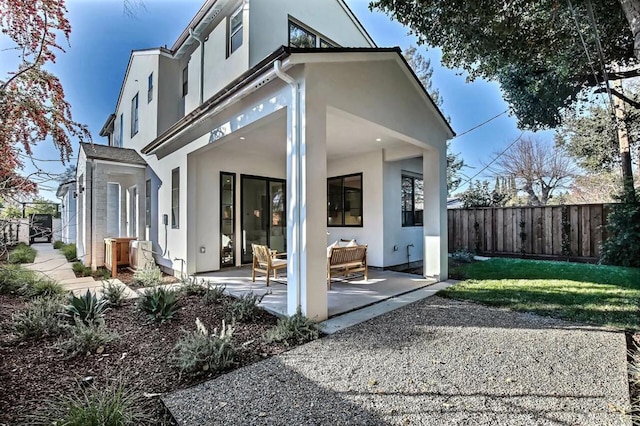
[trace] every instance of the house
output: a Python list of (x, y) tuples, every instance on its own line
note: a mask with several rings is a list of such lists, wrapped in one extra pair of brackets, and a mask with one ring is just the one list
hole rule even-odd
[(77, 192), (75, 191), (76, 185), (76, 181), (69, 181), (60, 184), (56, 192), (56, 196), (61, 200), (60, 207), (60, 228), (59, 233), (54, 233), (56, 237), (55, 239), (61, 241), (66, 244), (76, 243), (76, 212), (77, 214), (76, 205)]
[(78, 254), (95, 269), (104, 261), (103, 237), (126, 236), (152, 241), (155, 260), (165, 272), (194, 274), (251, 263), (251, 243), (259, 243), (287, 253), (288, 313), (300, 306), (306, 315), (319, 320), (327, 317), (326, 246), (342, 237), (368, 245), (368, 265), (381, 268), (406, 262), (406, 246), (414, 247), (412, 261), (424, 257), (425, 275), (447, 279), (446, 192), (446, 141), (455, 134), (402, 56), (399, 48), (378, 48), (343, 0), (207, 0), (171, 48), (156, 48), (132, 52), (114, 113), (109, 116), (101, 132), (110, 146), (82, 145), (78, 167)]

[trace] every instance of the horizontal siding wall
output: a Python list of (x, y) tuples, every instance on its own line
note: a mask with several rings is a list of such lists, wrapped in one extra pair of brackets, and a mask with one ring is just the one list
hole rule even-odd
[(606, 233), (603, 228), (610, 209), (608, 204), (590, 204), (586, 205), (575, 205), (532, 207), (482, 208), (474, 209), (448, 209), (448, 227), (449, 251), (467, 250), (484, 254), (527, 255), (544, 257), (597, 259), (600, 255), (600, 246), (606, 237)]

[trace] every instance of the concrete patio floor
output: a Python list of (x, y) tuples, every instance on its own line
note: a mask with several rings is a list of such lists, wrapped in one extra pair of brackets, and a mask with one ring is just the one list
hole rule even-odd
[[(330, 318), (419, 289), (437, 283), (435, 279), (428, 279), (415, 275), (385, 270), (369, 269), (368, 280), (364, 280), (363, 276), (357, 276), (347, 279), (333, 278), (331, 288), (328, 292), (328, 313)], [(198, 274), (196, 278), (203, 279), (213, 285), (225, 285), (228, 293), (236, 297), (250, 292), (261, 295), (266, 294), (260, 305), (265, 309), (277, 315), (287, 315), (287, 290), (285, 273), (281, 273), (277, 280), (272, 279), (268, 288), (264, 275), (257, 277), (255, 284), (251, 279), (251, 266), (244, 267), (224, 269), (218, 272)]]

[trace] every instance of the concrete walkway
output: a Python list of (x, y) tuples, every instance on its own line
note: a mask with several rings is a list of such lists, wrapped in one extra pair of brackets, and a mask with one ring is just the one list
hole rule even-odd
[(625, 334), (538, 316), (445, 299), (436, 296), (422, 300), (288, 352), (234, 371), (203, 384), (165, 396), (163, 400), (180, 425), (216, 425), (221, 424), (276, 425), (300, 424), (319, 425), (349, 424), (354, 425), (497, 425), (631, 425), (630, 419), (622, 414), (630, 409), (627, 376)]
[[(22, 265), (27, 268), (42, 274), (56, 281), (62, 285), (65, 290), (72, 291), (75, 295), (84, 294), (88, 290), (96, 293), (99, 297), (102, 292), (103, 281), (97, 281), (92, 277), (85, 277), (77, 278), (73, 270), (72, 265), (60, 251), (53, 248), (52, 244), (44, 243), (31, 245), (37, 252), (34, 263)], [(105, 281), (125, 288), (125, 298), (134, 298), (138, 297), (137, 293), (116, 278)]]

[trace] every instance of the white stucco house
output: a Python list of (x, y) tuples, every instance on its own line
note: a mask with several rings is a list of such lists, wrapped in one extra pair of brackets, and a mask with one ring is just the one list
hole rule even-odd
[(68, 181), (60, 184), (56, 192), (56, 196), (60, 199), (60, 229), (59, 234), (56, 234), (55, 240), (61, 240), (64, 244), (76, 243), (76, 229), (77, 225), (76, 218), (77, 210), (76, 201), (77, 197), (76, 186), (76, 181)]
[(342, 0), (207, 0), (172, 47), (132, 51), (115, 110), (101, 131), (110, 146), (82, 145), (78, 165), (78, 252), (92, 268), (104, 262), (104, 237), (131, 236), (152, 242), (156, 262), (167, 272), (196, 274), (251, 263), (251, 243), (259, 243), (287, 253), (287, 293), (289, 314), (299, 306), (310, 318), (327, 318), (326, 248), (329, 243), (342, 238), (368, 245), (368, 265), (382, 268), (406, 262), (406, 247), (412, 245), (412, 260), (424, 259), (425, 275), (447, 279), (446, 193), (446, 141), (455, 134), (396, 48), (379, 48)]

